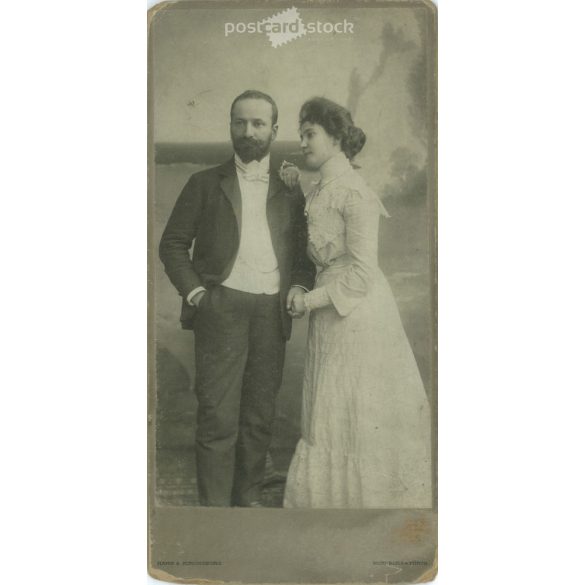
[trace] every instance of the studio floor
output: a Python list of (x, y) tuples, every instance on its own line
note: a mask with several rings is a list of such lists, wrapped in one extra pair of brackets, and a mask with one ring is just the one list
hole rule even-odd
[[(196, 466), (194, 448), (158, 449), (156, 458), (157, 472), (156, 497), (157, 504), (164, 506), (199, 506), (196, 479)], [(271, 457), (268, 458), (262, 497), (263, 506), (274, 508), (282, 507), (286, 474), (275, 469)]]

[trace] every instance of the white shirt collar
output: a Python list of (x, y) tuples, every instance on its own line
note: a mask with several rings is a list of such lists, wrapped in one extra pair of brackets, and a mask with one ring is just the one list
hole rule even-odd
[(270, 166), (270, 154), (268, 154), (263, 158), (259, 161), (253, 160), (248, 163), (244, 163), (241, 159), (237, 153), (235, 153), (235, 161), (236, 169), (241, 172), (245, 174), (251, 173), (252, 174), (268, 174)]

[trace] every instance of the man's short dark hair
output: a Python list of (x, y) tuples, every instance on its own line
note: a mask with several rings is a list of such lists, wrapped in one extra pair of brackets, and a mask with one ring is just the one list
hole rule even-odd
[(272, 105), (272, 125), (276, 124), (278, 120), (278, 109), (276, 104), (272, 97), (267, 94), (257, 90), (247, 90), (236, 97), (232, 103), (230, 111), (230, 118), (232, 117), (235, 104), (239, 101), (246, 99), (260, 99), (265, 101)]

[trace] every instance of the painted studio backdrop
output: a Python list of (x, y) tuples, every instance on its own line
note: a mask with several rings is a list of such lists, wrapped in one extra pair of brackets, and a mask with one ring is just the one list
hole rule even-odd
[[(390, 283), (427, 392), (433, 393), (433, 290), (431, 229), (433, 203), (428, 195), (427, 182), (435, 146), (428, 129), (432, 121), (427, 102), (429, 78), (433, 74), (427, 45), (429, 12), (424, 7), (400, 6), (385, 9), (338, 7), (332, 10), (302, 5), (295, 9), (305, 28), (300, 31), (292, 26), (259, 30), (258, 24), (280, 13), (274, 8), (171, 10), (158, 13), (151, 30), (151, 101), (154, 168), (153, 244), (157, 246), (176, 199), (191, 173), (225, 162), (233, 154), (229, 134), (229, 108), (235, 96), (251, 88), (271, 94), (279, 108), (279, 133), (270, 153), (274, 159), (292, 161), (304, 170), (299, 146), (298, 115), (301, 104), (310, 97), (324, 96), (346, 106), (367, 136), (366, 145), (356, 159), (360, 173), (381, 198), (391, 217), (380, 221), (380, 264)], [(194, 448), (197, 401), (194, 392), (193, 332), (180, 329), (179, 316), (181, 301), (157, 258), (151, 277), (154, 287), (154, 333), (156, 350), (156, 504), (197, 506)], [(307, 318), (294, 321), (292, 338), (287, 345), (284, 381), (279, 393), (265, 494), (268, 505), (281, 506), (283, 479), (300, 435), (301, 392), (307, 325)], [(304, 189), (314, 175), (303, 172)]]

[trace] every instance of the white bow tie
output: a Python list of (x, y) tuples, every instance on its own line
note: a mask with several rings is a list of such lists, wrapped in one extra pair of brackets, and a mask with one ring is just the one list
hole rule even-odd
[(260, 182), (269, 183), (269, 173), (258, 173), (248, 172), (246, 173), (242, 173), (242, 177), (246, 180), (252, 182)]

